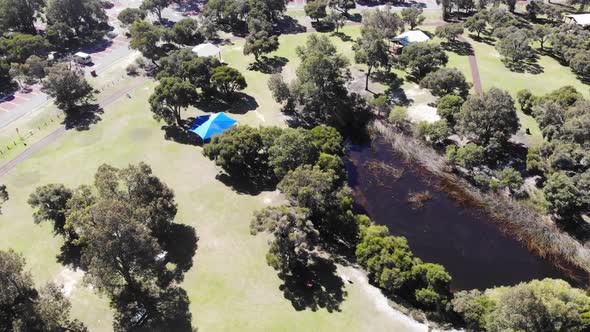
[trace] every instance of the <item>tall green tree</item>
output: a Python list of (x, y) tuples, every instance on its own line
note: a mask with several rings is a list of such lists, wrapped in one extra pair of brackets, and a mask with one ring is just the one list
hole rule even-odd
[(59, 332), (65, 331), (78, 332), (85, 332), (89, 330), (78, 320), (70, 319), (71, 302), (63, 293), (61, 287), (51, 282), (38, 289), (35, 286), (31, 274), (25, 270), (25, 260), (22, 255), (10, 251), (0, 251), (0, 331), (36, 331)]
[(198, 94), (195, 87), (189, 82), (176, 77), (165, 77), (160, 80), (160, 84), (156, 87), (149, 99), (150, 106), (156, 120), (163, 120), (169, 125), (176, 125), (180, 127), (184, 126), (182, 119), (182, 110), (187, 107), (196, 102)]
[(534, 57), (534, 50), (530, 46), (531, 41), (529, 36), (527, 32), (521, 29), (514, 32), (510, 33), (505, 37), (500, 39), (500, 41), (496, 44), (496, 48), (500, 54), (512, 64), (516, 64), (520, 63), (525, 60), (530, 59)]
[(55, 234), (64, 235), (68, 232), (65, 228), (67, 208), (67, 202), (73, 197), (73, 191), (60, 184), (49, 184), (37, 188), (29, 197), (28, 204), (35, 209), (33, 216), (34, 222), (38, 224), (45, 221), (52, 222)]
[(270, 207), (257, 212), (256, 213), (251, 225), (251, 232), (255, 234), (262, 231), (270, 231), (274, 236), (270, 243), (269, 251), (266, 256), (267, 262), (271, 267), (285, 275), (291, 275), (313, 264), (315, 259), (319, 256), (319, 233), (309, 219), (309, 215), (308, 211), (302, 208), (294, 207), (281, 206), (277, 207)]
[[(274, 140), (273, 129), (258, 130), (246, 125), (231, 128), (220, 135), (213, 136), (210, 143), (205, 146), (203, 150), (203, 154), (213, 161), (219, 166), (229, 175), (237, 179), (241, 178), (246, 180), (253, 184), (264, 185), (274, 182), (274, 174), (269, 162), (268, 150), (269, 146)], [(281, 135), (279, 131), (276, 136)]]
[(435, 31), (435, 35), (438, 37), (442, 39), (447, 39), (448, 42), (455, 42), (455, 41), (458, 37), (464, 33), (464, 29), (462, 24), (458, 23), (449, 23), (451, 24), (447, 24), (440, 26), (438, 26)]
[(0, 38), (0, 52), (4, 53), (6, 59), (10, 62), (24, 63), (30, 56), (35, 55), (43, 57), (48, 53), (50, 46), (48, 42), (41, 36), (37, 35), (32, 35), (20, 33), (14, 33), (7, 37)]
[(424, 9), (414, 6), (409, 7), (401, 9), (401, 19), (403, 23), (409, 26), (410, 30), (413, 30), (425, 20), (425, 16), (422, 14)]
[(212, 69), (211, 81), (214, 87), (227, 98), (231, 98), (236, 92), (244, 89), (248, 86), (244, 76), (236, 69), (225, 65), (216, 67)]
[(143, 0), (140, 9), (143, 10), (151, 12), (158, 18), (158, 21), (162, 22), (162, 11), (170, 4), (170, 0)]
[(119, 14), (117, 18), (120, 21), (125, 25), (130, 25), (138, 21), (144, 20), (146, 16), (146, 12), (144, 10), (137, 8), (124, 8)]
[(108, 19), (100, 0), (48, 0), (45, 15), (49, 25), (60, 23), (64, 24), (73, 30), (78, 38), (88, 37), (101, 32), (103, 26), (107, 23)]
[(53, 98), (56, 105), (65, 112), (69, 113), (75, 110), (77, 106), (83, 105), (94, 99), (95, 90), (93, 89), (85, 78), (82, 70), (74, 67), (68, 63), (58, 63), (49, 68), (46, 78), (43, 80), (43, 84), (49, 96)]
[(349, 9), (350, 10), (356, 8), (356, 2), (353, 0), (329, 0), (328, 2), (328, 6), (342, 12), (344, 16), (348, 16)]
[[(66, 203), (66, 224), (63, 228), (76, 234), (73, 244), (80, 249), (80, 267), (86, 271), (84, 280), (110, 298), (112, 306), (115, 310), (114, 330), (158, 330), (191, 331), (191, 315), (188, 309), (188, 295), (176, 284), (182, 280), (184, 272), (190, 268), (196, 245), (197, 237), (192, 227), (182, 227), (183, 233), (178, 232), (179, 227), (173, 223), (177, 210), (173, 192), (153, 174), (149, 165), (142, 163), (119, 169), (107, 165), (100, 166), (95, 176), (94, 186), (80, 186)], [(31, 202), (37, 209), (34, 216), (42, 218), (53, 218), (54, 226), (61, 217), (65, 190), (58, 186), (41, 187), (31, 197)], [(181, 255), (175, 245), (178, 235), (184, 239)], [(44, 202), (54, 204), (51, 208), (45, 207)]]
[(199, 57), (189, 48), (182, 48), (182, 49), (170, 51), (167, 56), (160, 59), (160, 70), (155, 78), (160, 79), (166, 77), (176, 77), (188, 81), (196, 87), (201, 89), (203, 93), (210, 94), (213, 88), (211, 80), (213, 69), (221, 65), (221, 62), (216, 57)]
[(307, 16), (308, 16), (312, 19), (316, 20), (316, 23), (319, 23), (321, 19), (326, 17), (327, 15), (326, 9), (327, 5), (327, 2), (323, 0), (314, 0), (312, 1), (308, 1), (305, 5), (304, 9)]
[(479, 12), (474, 15), (470, 17), (465, 21), (464, 26), (467, 30), (476, 34), (478, 38), (480, 37), (481, 33), (485, 31), (487, 26), (487, 21), (484, 13)]
[(456, 95), (451, 94), (443, 96), (438, 100), (437, 105), (437, 113), (448, 122), (451, 127), (455, 127), (454, 126), (457, 120), (457, 117), (465, 100), (461, 97)]
[(361, 35), (355, 42), (352, 49), (356, 52), (354, 58), (356, 63), (366, 64), (368, 68), (365, 79), (365, 90), (368, 90), (369, 78), (373, 68), (386, 67), (389, 65), (389, 50), (382, 37), (382, 34), (374, 29), (363, 27), (361, 31)]
[(543, 191), (549, 207), (550, 211), (562, 217), (567, 218), (571, 217), (581, 212), (585, 204), (583, 197), (580, 192), (580, 190), (576, 184), (575, 179), (569, 176), (564, 172), (554, 172), (548, 179), (543, 188)]
[(419, 80), (429, 73), (445, 65), (448, 61), (448, 57), (440, 46), (428, 43), (413, 43), (403, 48), (402, 53), (399, 60), (404, 67), (407, 68), (414, 77)]
[(347, 243), (355, 243), (358, 235), (358, 227), (355, 217), (352, 212), (352, 202), (350, 198), (350, 188), (344, 183), (342, 178), (332, 169), (323, 169), (318, 165), (302, 165), (291, 171), (279, 182), (278, 187), (292, 204), (309, 210), (311, 219), (324, 238), (334, 241), (343, 241)]
[(364, 14), (363, 19), (363, 26), (367, 27), (381, 32), (384, 39), (388, 40), (392, 40), (403, 28), (404, 23), (398, 14), (392, 9), (390, 4), (386, 4), (384, 8), (378, 8)]
[(204, 37), (202, 36), (198, 22), (194, 19), (190, 18), (184, 18), (174, 24), (172, 28), (172, 38), (177, 44), (184, 45), (196, 45), (201, 43), (204, 41)]
[(462, 72), (455, 68), (448, 69), (446, 68), (441, 68), (433, 72), (427, 74), (420, 82), (421, 87), (429, 89), (434, 96), (443, 96), (453, 94), (465, 98), (468, 94), (470, 86)]
[(12, 31), (30, 34), (36, 34), (37, 31), (35, 27), (35, 23), (40, 16), (44, 6), (45, 6), (45, 0), (2, 0), (0, 3), (0, 28), (4, 31)]
[(538, 25), (534, 25), (531, 33), (533, 38), (540, 43), (541, 50), (544, 50), (544, 46), (545, 42), (549, 39), (553, 29), (550, 25), (546, 25), (536, 24)]
[(246, 38), (243, 50), (244, 55), (253, 54), (255, 58), (256, 62), (259, 62), (261, 55), (270, 53), (278, 49), (279, 45), (278, 37), (274, 35), (270, 32), (265, 29), (261, 29), (257, 31), (250, 31), (249, 35)]
[(165, 53), (165, 52), (161, 45), (161, 41), (164, 35), (164, 30), (149, 23), (144, 21), (136, 21), (129, 29), (131, 36), (129, 47), (141, 52), (143, 56), (152, 61), (154, 65), (158, 66), (157, 62)]
[(572, 287), (565, 281), (556, 279), (542, 279), (520, 284), (510, 287), (502, 287), (490, 288), (484, 292), (476, 291), (467, 291), (457, 292), (452, 302), (454, 310), (461, 315), (472, 330), (499, 331), (584, 331), (589, 328), (588, 313), (590, 298), (582, 291)]
[(459, 117), (458, 128), (461, 134), (473, 142), (484, 147), (489, 151), (498, 149), (505, 145), (511, 137), (519, 128), (519, 122), (518, 118), (512, 97), (505, 91), (496, 88), (492, 88), (484, 93), (469, 96), (463, 106)]

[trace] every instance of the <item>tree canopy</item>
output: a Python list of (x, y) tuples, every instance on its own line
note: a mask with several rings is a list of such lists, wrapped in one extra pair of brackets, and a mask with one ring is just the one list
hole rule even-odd
[(43, 80), (43, 85), (46, 89), (48, 95), (52, 97), (57, 107), (67, 112), (73, 112), (76, 107), (87, 103), (88, 101), (93, 100), (95, 91), (90, 85), (85, 78), (82, 70), (73, 66), (68, 63), (58, 63), (48, 69), (47, 77)]
[(484, 93), (469, 96), (463, 106), (459, 117), (458, 128), (461, 134), (473, 142), (484, 147), (488, 150), (495, 150), (504, 146), (512, 136), (519, 128), (519, 122), (518, 118), (512, 97), (505, 91), (496, 88), (492, 88)]
[(61, 287), (52, 282), (47, 283), (38, 290), (35, 286), (31, 274), (25, 270), (25, 260), (22, 255), (10, 250), (0, 252), (0, 331), (36, 331), (59, 332), (63, 331), (84, 332), (89, 331), (82, 323), (74, 319), (70, 319), (71, 302), (63, 293)]
[(181, 114), (182, 110), (193, 104), (197, 101), (198, 95), (195, 87), (189, 82), (176, 77), (165, 77), (160, 80), (160, 84), (155, 89), (149, 100), (150, 106), (156, 120), (163, 120), (169, 125), (176, 125), (180, 127), (184, 125)]
[(406, 67), (413, 76), (418, 80), (422, 79), (427, 74), (445, 65), (448, 61), (448, 57), (440, 46), (429, 43), (413, 43), (403, 48), (402, 53), (399, 59), (402, 65)]

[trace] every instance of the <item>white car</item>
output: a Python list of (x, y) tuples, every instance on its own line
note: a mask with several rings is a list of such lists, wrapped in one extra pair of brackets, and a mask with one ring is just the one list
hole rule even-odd
[(76, 52), (73, 57), (74, 61), (80, 64), (86, 65), (92, 63), (92, 59), (90, 55), (86, 53), (82, 52)]

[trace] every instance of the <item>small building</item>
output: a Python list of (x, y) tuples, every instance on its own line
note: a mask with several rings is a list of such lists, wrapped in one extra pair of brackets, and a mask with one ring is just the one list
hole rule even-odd
[(565, 22), (571, 24), (576, 24), (584, 28), (586, 28), (590, 27), (590, 13), (586, 13), (584, 14), (574, 14), (566, 15), (565, 18)]
[(419, 30), (409, 30), (395, 37), (394, 38), (393, 40), (403, 46), (406, 46), (413, 43), (420, 42), (425, 42), (427, 41), (431, 38), (423, 32)]
[(199, 45), (198, 45), (193, 48), (192, 51), (201, 57), (218, 57), (221, 62), (221, 49), (213, 44), (211, 43), (204, 43)]

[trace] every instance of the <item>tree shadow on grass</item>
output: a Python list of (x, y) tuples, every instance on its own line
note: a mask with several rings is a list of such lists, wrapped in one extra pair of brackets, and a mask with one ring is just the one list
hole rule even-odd
[(536, 75), (544, 72), (544, 69), (537, 62), (538, 57), (536, 54), (532, 59), (514, 62), (506, 59), (502, 59), (502, 61), (509, 70), (513, 72), (522, 73), (528, 73)]
[(281, 19), (276, 25), (276, 28), (280, 34), (294, 34), (303, 33), (307, 32), (307, 31), (306, 27), (298, 23), (298, 21), (291, 17), (287, 15), (284, 15)]
[(394, 105), (401, 106), (408, 106), (414, 102), (414, 100), (410, 98), (408, 98), (405, 92), (405, 90), (400, 87), (396, 87), (398, 88), (390, 88), (385, 91), (385, 95), (388, 96), (388, 99), (391, 100)]
[(405, 79), (401, 78), (393, 72), (389, 71), (375, 71), (371, 76), (372, 80), (379, 83), (386, 85), (391, 89), (395, 89), (399, 88), (403, 84), (404, 80)]
[(345, 42), (349, 42), (353, 40), (349, 35), (345, 34), (342, 32), (333, 32), (333, 35), (339, 38), (343, 41)]
[(236, 114), (244, 114), (250, 111), (256, 110), (259, 106), (255, 98), (247, 94), (240, 92), (236, 92), (231, 100), (224, 100), (216, 96), (202, 99), (194, 106), (206, 112), (216, 113), (221, 112), (226, 112)]
[(291, 301), (294, 308), (299, 311), (304, 310), (309, 308), (313, 311), (323, 308), (330, 312), (337, 311), (341, 311), (340, 306), (347, 294), (344, 288), (344, 283), (340, 277), (336, 274), (336, 266), (330, 259), (318, 258), (315, 263), (307, 268), (296, 271), (289, 275), (278, 274), (283, 281), (279, 288), (283, 293), (285, 298)]
[(334, 26), (332, 23), (324, 21), (318, 21), (320, 22), (315, 21), (311, 23), (312, 27), (318, 32), (322, 33), (329, 32), (334, 30)]
[(480, 34), (480, 36), (476, 36), (478, 35), (476, 34), (469, 33), (468, 36), (475, 41), (480, 43), (484, 43), (489, 45), (493, 45), (495, 43), (495, 39), (493, 37)]
[(460, 40), (456, 40), (454, 41), (441, 43), (441, 44), (445, 50), (455, 53), (462, 56), (470, 56), (474, 55), (474, 52), (472, 47), (468, 42), (458, 41)]
[(74, 244), (70, 241), (65, 241), (60, 248), (59, 254), (56, 257), (59, 263), (65, 266), (69, 266), (75, 269), (81, 268), (83, 269), (81, 262), (81, 257), (82, 247)]
[(263, 191), (272, 191), (276, 189), (276, 181), (262, 181), (259, 183), (255, 183), (245, 178), (238, 178), (232, 177), (227, 174), (223, 173), (216, 174), (216, 179), (233, 190), (240, 194), (254, 195), (258, 195)]
[(78, 106), (73, 110), (67, 113), (62, 123), (64, 124), (67, 130), (73, 129), (81, 131), (89, 130), (91, 125), (98, 123), (101, 119), (100, 115), (104, 113), (104, 110), (97, 104), (90, 104), (86, 105)]
[[(174, 125), (165, 125), (160, 128), (164, 131), (164, 135), (165, 139), (181, 144), (186, 145), (201, 146), (203, 143), (201, 139), (198, 135), (193, 132), (186, 130), (185, 128)], [(188, 118), (185, 122), (191, 123), (192, 121), (188, 122)]]
[(188, 271), (193, 265), (193, 257), (195, 254), (198, 247), (198, 238), (194, 228), (187, 225), (173, 223), (167, 233), (160, 237), (160, 244), (167, 253), (165, 262), (174, 264), (175, 268), (171, 273), (171, 277), (178, 282), (182, 280), (184, 273)]
[(355, 14), (352, 14), (347, 17), (348, 19), (349, 20), (358, 23), (362, 22), (363, 17), (362, 14), (358, 13), (353, 13)]
[(248, 67), (249, 70), (258, 71), (267, 74), (280, 73), (283, 67), (287, 64), (289, 60), (287, 58), (278, 56), (274, 56), (271, 58), (263, 56), (260, 61), (252, 63)]

